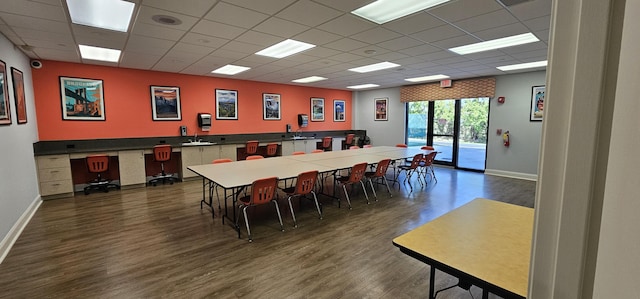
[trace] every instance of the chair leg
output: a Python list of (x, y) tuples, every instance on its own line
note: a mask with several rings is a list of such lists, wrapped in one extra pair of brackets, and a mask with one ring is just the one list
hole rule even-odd
[(291, 200), (292, 196), (289, 196), (288, 199), (288, 204), (290, 208), (290, 209), (294, 224), (294, 227), (297, 227), (297, 222), (296, 220), (294, 211)]
[[(248, 221), (247, 212), (248, 206), (245, 206), (243, 209), (243, 213), (246, 226), (248, 235), (248, 241), (251, 242), (252, 242), (252, 238), (250, 230), (250, 227)], [(236, 223), (236, 227), (238, 226)]]
[(390, 197), (392, 197), (392, 192), (391, 194), (390, 186), (389, 186), (387, 178), (384, 176), (382, 176), (383, 181), (384, 181), (389, 193)]
[(372, 182), (372, 178), (369, 178), (368, 181), (372, 190), (372, 192), (376, 201), (377, 201), (377, 194), (376, 194), (374, 186)]
[(319, 215), (319, 219), (322, 219), (322, 214), (318, 200), (315, 192), (313, 191), (311, 191), (311, 192), (313, 196), (316, 207)]
[(350, 210), (352, 209), (352, 208), (349, 197), (346, 187), (347, 186), (343, 184), (342, 186), (344, 191), (347, 202)]
[(367, 201), (367, 204), (370, 204), (369, 198), (367, 193), (366, 190), (364, 182), (361, 179), (360, 183), (362, 187), (365, 197)]
[(273, 200), (278, 217), (281, 229), (281, 231), (285, 232), (284, 231), (284, 228), (281, 216), (279, 209), (277, 200)]

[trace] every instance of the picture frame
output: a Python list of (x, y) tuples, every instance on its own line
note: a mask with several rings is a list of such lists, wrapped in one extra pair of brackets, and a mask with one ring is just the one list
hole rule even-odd
[(324, 98), (314, 97), (310, 98), (311, 104), (311, 121), (324, 121), (325, 119), (325, 111)]
[(11, 68), (12, 76), (12, 81), (14, 97), (16, 112), (16, 119), (18, 124), (23, 124), (27, 123), (27, 119), (26, 104), (25, 94), (24, 79), (23, 72), (13, 67)]
[(346, 121), (346, 105), (344, 100), (334, 100), (333, 106), (334, 116), (334, 122), (342, 122)]
[(375, 108), (374, 119), (376, 121), (387, 121), (388, 119), (388, 98), (377, 98), (373, 100), (375, 101), (374, 108)]
[(545, 84), (540, 86), (532, 86), (531, 100), (530, 113), (530, 121), (542, 121), (544, 117), (543, 114), (545, 98)]
[(216, 119), (223, 120), (238, 120), (238, 90), (215, 89), (216, 107)]
[(62, 109), (62, 116), (63, 120), (78, 120), (101, 121), (105, 121), (105, 110), (104, 89), (103, 80), (95, 79), (77, 78), (60, 76), (61, 103)]
[(152, 86), (150, 88), (152, 111), (152, 119), (155, 121), (172, 121), (181, 120), (181, 112), (180, 91), (180, 87), (160, 86)]
[(6, 65), (4, 61), (0, 60), (0, 125), (9, 125), (13, 122), (11, 120), (10, 103), (7, 84), (8, 80), (7, 79)]
[(267, 93), (263, 93), (263, 120), (281, 120), (281, 95), (279, 94)]

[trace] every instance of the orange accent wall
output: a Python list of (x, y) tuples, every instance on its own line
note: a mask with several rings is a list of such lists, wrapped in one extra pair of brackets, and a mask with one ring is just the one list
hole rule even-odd
[[(297, 115), (302, 113), (310, 115), (310, 97), (320, 97), (325, 99), (325, 122), (310, 122), (305, 131), (346, 130), (352, 129), (351, 111), (352, 107), (352, 92), (348, 91), (306, 87), (221, 78), (129, 69), (53, 61), (44, 61), (42, 68), (32, 70), (39, 139), (44, 141), (169, 136), (179, 136), (179, 127), (183, 125), (188, 126), (188, 135), (193, 135), (197, 129), (197, 135), (209, 135), (284, 132), (286, 124), (292, 124), (293, 130), (297, 129)], [(63, 120), (60, 86), (60, 76), (103, 80), (105, 107), (105, 121)], [(150, 86), (180, 86), (180, 92), (182, 121), (152, 121), (152, 115)], [(215, 120), (215, 88), (238, 90), (238, 120)], [(281, 95), (281, 120), (263, 120), (262, 101), (262, 93), (276, 93)], [(333, 103), (334, 99), (345, 100), (347, 118), (345, 122), (333, 122)], [(197, 125), (197, 116), (198, 112), (211, 113), (213, 117), (211, 131), (207, 132), (201, 131)]]

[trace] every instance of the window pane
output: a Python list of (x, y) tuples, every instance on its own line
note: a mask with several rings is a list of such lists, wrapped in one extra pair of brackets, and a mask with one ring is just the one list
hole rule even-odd
[(408, 117), (407, 142), (409, 146), (421, 146), (426, 145), (427, 135), (427, 130), (428, 102), (424, 101), (420, 102), (408, 102), (408, 109), (409, 112)]

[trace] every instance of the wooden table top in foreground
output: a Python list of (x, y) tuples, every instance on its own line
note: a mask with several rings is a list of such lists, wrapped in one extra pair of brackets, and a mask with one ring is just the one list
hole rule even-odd
[(477, 198), (463, 206), (392, 240), (394, 245), (411, 251), (431, 261), (448, 266), (523, 297), (527, 296), (531, 244), (533, 228), (533, 209), (487, 199)]

